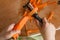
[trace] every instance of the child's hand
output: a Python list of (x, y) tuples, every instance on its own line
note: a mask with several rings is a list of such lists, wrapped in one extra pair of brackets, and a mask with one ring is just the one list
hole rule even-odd
[(44, 40), (55, 40), (55, 34), (56, 30), (54, 25), (53, 24), (48, 22), (46, 18), (44, 18), (43, 21), (43, 25), (41, 29), (42, 37), (43, 35)]
[[(12, 29), (13, 29), (15, 24), (11, 24), (7, 29), (7, 31), (5, 30), (4, 29), (2, 33), (0, 33), (0, 38), (1, 40), (5, 40), (11, 38), (14, 34), (19, 33), (21, 32), (17, 30), (12, 31)], [(6, 31), (5, 33), (3, 32)]]

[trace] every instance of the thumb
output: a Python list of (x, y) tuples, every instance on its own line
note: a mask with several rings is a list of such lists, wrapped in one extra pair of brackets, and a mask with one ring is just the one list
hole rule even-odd
[(45, 18), (43, 18), (43, 24), (44, 26), (47, 22), (48, 24), (48, 20)]
[(46, 23), (48, 22), (46, 18), (43, 18), (43, 22)]
[(7, 29), (7, 31), (10, 31), (14, 28), (15, 24), (14, 22), (13, 24), (9, 25)]
[(8, 32), (5, 36), (6, 40), (7, 39), (11, 38), (14, 34), (19, 34), (21, 32), (19, 31), (10, 31), (12, 32)]

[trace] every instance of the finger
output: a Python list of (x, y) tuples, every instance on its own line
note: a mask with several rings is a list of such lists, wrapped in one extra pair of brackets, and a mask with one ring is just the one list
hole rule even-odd
[(43, 18), (43, 23), (47, 23), (48, 22), (46, 18)]
[(57, 29), (56, 27), (56, 30), (60, 30), (60, 26), (59, 25)]
[(7, 31), (10, 31), (14, 28), (15, 24), (14, 22), (13, 24), (9, 25), (9, 28), (8, 26)]
[(43, 18), (43, 25), (44, 25), (48, 24), (48, 20), (45, 18)]
[(21, 32), (19, 31), (12, 31), (8, 33), (5, 35), (6, 40), (7, 39), (11, 38), (14, 34), (19, 34)]
[(58, 30), (60, 30), (60, 28), (55, 29)]

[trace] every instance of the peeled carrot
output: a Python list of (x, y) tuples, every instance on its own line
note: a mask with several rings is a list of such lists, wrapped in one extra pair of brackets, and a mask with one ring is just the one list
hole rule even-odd
[(30, 0), (30, 3), (33, 3), (34, 0)]
[[(21, 30), (29, 19), (30, 19), (30, 15), (31, 17), (37, 10), (37, 8), (34, 8), (32, 11), (25, 16), (24, 15), (23, 19), (18, 22), (13, 29), (14, 30)], [(14, 34), (13, 37), (15, 40), (17, 38), (18, 34)]]
[(43, 1), (42, 0), (38, 0), (37, 3), (38, 4), (39, 4)]
[(28, 34), (33, 33), (39, 31), (38, 29), (34, 29), (30, 30), (27, 30), (27, 35), (30, 35)]
[(54, 12), (51, 12), (48, 17), (48, 20), (51, 20), (54, 14)]
[[(20, 22), (16, 24), (13, 30), (21, 30), (29, 19), (28, 15), (27, 17), (26, 15), (21, 21), (18, 21)], [(18, 35), (19, 34), (14, 34), (13, 36), (14, 40)]]
[(43, 8), (47, 6), (48, 5), (52, 4), (56, 4), (56, 2), (46, 2), (40, 5), (36, 5), (39, 7), (37, 8)]
[(35, 8), (27, 15), (32, 16), (36, 11), (37, 13), (38, 8), (37, 7)]
[(47, 3), (47, 2), (40, 5), (38, 5), (38, 8), (42, 8), (48, 5), (47, 4)]

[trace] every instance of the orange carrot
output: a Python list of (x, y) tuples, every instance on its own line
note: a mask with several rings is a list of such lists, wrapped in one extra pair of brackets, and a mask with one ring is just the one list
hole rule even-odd
[(48, 5), (47, 4), (47, 3), (47, 2), (40, 5), (38, 5), (38, 8), (42, 8)]
[[(26, 15), (20, 22), (16, 24), (13, 30), (21, 30), (26, 23), (29, 19), (28, 15), (27, 17)], [(18, 35), (19, 34), (14, 34), (13, 36), (14, 40)]]
[[(24, 15), (23, 19), (18, 22), (13, 29), (14, 30), (21, 30), (24, 26), (26, 23), (30, 18), (37, 10), (37, 8), (34, 8), (32, 11), (25, 16)], [(14, 34), (13, 37), (14, 39), (17, 38), (18, 34)]]
[(38, 0), (37, 3), (38, 4), (39, 4), (43, 1), (42, 0)]
[(54, 12), (51, 12), (49, 15), (48, 20), (51, 20), (54, 14)]

